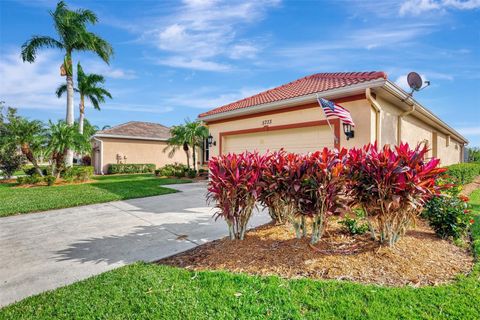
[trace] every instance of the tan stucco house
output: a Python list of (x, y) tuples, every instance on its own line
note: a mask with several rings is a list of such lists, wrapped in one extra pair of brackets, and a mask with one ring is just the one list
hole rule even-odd
[[(379, 145), (388, 144), (394, 145), (402, 141), (415, 145), (419, 142), (428, 142), (431, 156), (441, 159), (442, 166), (463, 161), (464, 147), (468, 142), (465, 138), (390, 80), (384, 72), (352, 72), (350, 73), (322, 73), (314, 74), (200, 114), (198, 118), (208, 125), (211, 137), (209, 152), (210, 156), (247, 150), (264, 152), (284, 148), (288, 151), (303, 153), (316, 150), (323, 147), (358, 147), (377, 141)], [(330, 119), (331, 129), (317, 101), (317, 96), (331, 100), (349, 110), (355, 123), (353, 138), (347, 139), (341, 122), (337, 119)]]
[(156, 123), (133, 121), (104, 130), (99, 131), (92, 137), (93, 151), (94, 149), (92, 160), (96, 175), (107, 173), (109, 164), (124, 163), (142, 164), (153, 163), (158, 168), (171, 163), (177, 162), (186, 164), (187, 160), (186, 153), (182, 150), (178, 150), (173, 157), (169, 157), (168, 152), (164, 152), (167, 142), (170, 137), (170, 128)]

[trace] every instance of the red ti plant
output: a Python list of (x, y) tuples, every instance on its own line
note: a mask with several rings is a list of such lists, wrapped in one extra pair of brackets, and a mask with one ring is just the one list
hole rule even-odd
[(260, 180), (262, 191), (259, 197), (259, 201), (269, 210), (269, 214), (275, 223), (280, 224), (284, 224), (287, 220), (292, 215), (293, 205), (288, 193), (290, 185), (290, 179), (291, 169), (296, 163), (297, 156), (294, 154), (288, 154), (282, 149), (267, 156), (265, 167), (261, 175)]
[(348, 200), (345, 194), (345, 156), (348, 150), (344, 149), (340, 151), (325, 148), (321, 151), (319, 151), (303, 156), (298, 156), (297, 165), (292, 168), (289, 184), (290, 183), (289, 194), (295, 206), (297, 221), (294, 225), (296, 228), (298, 238), (301, 231), (304, 237), (306, 232), (305, 225), (305, 218), (310, 218), (312, 221), (312, 230), (311, 243), (316, 243), (321, 237), (327, 225), (329, 217), (342, 212), (347, 209)]
[(350, 149), (348, 158), (349, 174), (348, 188), (355, 200), (362, 206), (369, 221), (372, 237), (393, 246), (415, 221), (416, 217), (420, 214), (426, 201), (433, 195), (439, 192), (435, 185), (435, 181), (445, 169), (438, 168), (439, 160), (433, 159), (427, 161), (425, 157), (429, 149), (423, 144), (419, 144), (412, 150), (407, 143), (403, 143), (393, 149), (388, 145), (379, 150), (376, 145), (369, 144), (360, 149)]
[(209, 159), (209, 167), (210, 177), (208, 189), (208, 199), (216, 201), (216, 206), (219, 210), (216, 214), (216, 218), (220, 217), (224, 218), (227, 222), (231, 239), (238, 239), (243, 240), (248, 223), (255, 205), (256, 200), (261, 192), (261, 187), (259, 180), (261, 173), (264, 169), (267, 157), (257, 153), (243, 152), (245, 153), (223, 155)]

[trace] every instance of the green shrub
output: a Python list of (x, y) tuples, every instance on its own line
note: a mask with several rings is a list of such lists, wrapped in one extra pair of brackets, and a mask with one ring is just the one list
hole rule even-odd
[(204, 169), (202, 168), (198, 170), (199, 175), (203, 175), (208, 174), (208, 169)]
[(142, 173), (154, 173), (156, 168), (155, 164), (110, 164), (108, 168), (108, 174), (121, 174)]
[(17, 177), (17, 182), (20, 186), (21, 185), (29, 184), (30, 177), (28, 176), (19, 176), (21, 177)]
[(159, 176), (171, 177), (174, 176), (180, 178), (185, 177), (185, 175), (188, 170), (187, 166), (183, 164), (175, 163), (173, 164), (168, 164), (162, 167), (155, 171), (156, 175)]
[[(35, 167), (31, 166), (24, 166), (23, 168), (23, 172), (24, 170), (25, 174), (31, 176), (35, 174), (38, 174), (35, 168)], [(44, 176), (53, 174), (52, 173), (52, 169), (51, 166), (40, 166), (41, 171)]]
[(77, 182), (83, 182), (87, 181), (93, 176), (94, 172), (94, 168), (91, 166), (73, 166), (68, 168), (63, 172), (62, 177), (65, 181), (70, 182), (76, 181)]
[(44, 181), (46, 182), (48, 186), (53, 186), (56, 181), (56, 177), (51, 175), (49, 175), (44, 177)]
[(342, 220), (338, 222), (343, 225), (344, 229), (350, 234), (353, 235), (357, 235), (365, 234), (369, 229), (368, 224), (366, 223), (359, 223), (359, 221), (355, 218), (350, 218), (347, 216)]
[(34, 185), (39, 183), (43, 181), (43, 178), (38, 174), (33, 174), (33, 175), (29, 177), (29, 183)]
[(480, 164), (476, 163), (459, 163), (461, 164), (456, 164), (448, 166), (447, 175), (457, 180), (459, 184), (466, 184), (472, 182), (476, 177), (480, 175)]
[(197, 171), (193, 169), (188, 169), (186, 173), (188, 178), (191, 178), (192, 179), (196, 177), (197, 175)]
[(453, 238), (454, 240), (461, 239), (467, 232), (472, 221), (472, 216), (467, 208), (468, 197), (460, 195), (461, 187), (457, 185), (451, 185), (449, 179), (439, 179), (436, 184), (440, 186), (445, 184), (449, 184), (448, 188), (444, 189), (442, 194), (434, 197), (427, 202), (422, 213), (422, 217), (427, 220), (429, 224), (439, 237), (444, 238)]

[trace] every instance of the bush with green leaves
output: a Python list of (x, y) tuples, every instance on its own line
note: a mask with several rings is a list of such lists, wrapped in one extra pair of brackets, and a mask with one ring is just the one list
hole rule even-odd
[(351, 218), (347, 216), (344, 219), (339, 221), (339, 222), (349, 234), (354, 235), (358, 235), (365, 234), (369, 229), (367, 222), (361, 223), (359, 219), (355, 218)]
[(187, 177), (192, 179), (196, 177), (197, 175), (197, 171), (193, 169), (188, 169), (186, 173)]
[(46, 182), (48, 186), (50, 186), (54, 185), (56, 181), (56, 177), (52, 175), (48, 175), (44, 177), (44, 181)]
[(72, 182), (83, 182), (87, 181), (93, 176), (94, 172), (94, 168), (91, 166), (74, 166), (67, 168), (63, 173), (62, 177), (65, 181)]
[(24, 185), (29, 184), (30, 177), (28, 176), (19, 176), (21, 177), (17, 177), (17, 183), (20, 185)]
[(472, 182), (476, 177), (480, 175), (480, 163), (461, 163), (457, 164), (451, 165), (447, 167), (447, 175), (457, 180), (458, 183), (463, 185)]
[(473, 216), (467, 208), (469, 198), (460, 194), (461, 188), (460, 186), (450, 184), (448, 180), (444, 179), (440, 179), (436, 182), (439, 186), (444, 187), (443, 193), (432, 197), (427, 203), (422, 213), (422, 217), (427, 220), (429, 224), (439, 237), (446, 239), (447, 238), (460, 239), (466, 235), (470, 226), (473, 222)]
[(154, 164), (110, 164), (108, 168), (108, 174), (123, 174), (144, 173), (154, 173), (155, 171), (156, 165)]
[(7, 146), (3, 148), (0, 147), (0, 176), (5, 176), (6, 178), (10, 178), (16, 170), (20, 169), (24, 162), (25, 162), (25, 158), (22, 154), (18, 152), (17, 148), (11, 146)]
[(183, 164), (177, 163), (173, 163), (175, 164), (168, 164), (154, 171), (157, 176), (166, 177), (175, 177), (180, 178), (185, 177), (188, 170), (189, 170), (187, 166)]
[[(38, 174), (36, 168), (30, 165), (29, 166), (25, 166), (22, 168), (25, 174), (31, 176), (35, 174)], [(52, 170), (51, 166), (39, 166), (40, 169), (43, 175), (50, 175), (52, 174)]]

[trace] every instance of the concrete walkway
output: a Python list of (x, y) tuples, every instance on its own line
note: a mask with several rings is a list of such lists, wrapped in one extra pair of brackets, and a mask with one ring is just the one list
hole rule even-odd
[[(166, 195), (86, 206), (8, 217), (0, 218), (0, 306), (4, 306), (29, 296), (72, 283), (103, 272), (137, 261), (154, 261), (177, 253), (226, 235), (228, 230), (224, 221), (220, 219), (216, 223), (212, 217), (214, 209), (207, 206), (205, 198), (206, 190), (206, 183), (193, 183), (169, 186), (182, 192)], [(256, 213), (252, 218), (250, 228), (270, 221), (268, 215)]]

